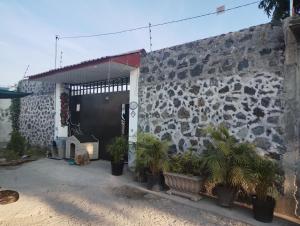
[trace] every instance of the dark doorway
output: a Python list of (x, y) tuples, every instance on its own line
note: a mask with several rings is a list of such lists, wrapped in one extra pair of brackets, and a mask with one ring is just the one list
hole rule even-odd
[[(119, 91), (121, 92), (116, 92), (96, 94), (77, 96), (72, 96), (70, 100), (70, 105), (71, 117), (72, 123), (76, 124), (80, 123), (80, 130), (85, 134), (90, 135), (94, 135), (99, 141), (99, 156), (101, 159), (110, 160), (110, 157), (106, 149), (107, 144), (115, 137), (121, 135), (123, 130), (125, 136), (128, 136), (128, 126), (129, 116), (128, 111), (129, 95), (129, 91)], [(122, 129), (122, 115), (125, 120), (125, 129)], [(122, 113), (122, 104), (125, 105), (125, 115), (124, 112), (124, 106), (123, 109), (123, 116)]]
[(73, 159), (75, 158), (75, 145), (76, 144), (72, 143), (70, 145), (70, 158)]

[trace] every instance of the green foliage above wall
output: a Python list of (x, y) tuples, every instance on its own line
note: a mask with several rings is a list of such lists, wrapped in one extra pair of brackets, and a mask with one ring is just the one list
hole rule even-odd
[(12, 152), (17, 154), (18, 156), (22, 156), (24, 153), (26, 146), (26, 142), (25, 138), (21, 136), (21, 135), (18, 131), (14, 130), (11, 134), (11, 138), (7, 146), (8, 151), (12, 151)]
[(9, 109), (0, 109), (0, 121), (2, 121), (6, 119), (9, 115), (10, 114)]
[(61, 114), (60, 112), (61, 120), (61, 125), (63, 126), (67, 126), (68, 115), (69, 107), (69, 96), (66, 92), (62, 93), (60, 97), (61, 101)]
[[(10, 107), (9, 111), (10, 109), (10, 119), (12, 123), (12, 127), (13, 131), (19, 131), (19, 124), (20, 108), (20, 98), (13, 98)], [(18, 91), (20, 91), (18, 85), (17, 90)]]
[[(272, 16), (272, 20), (282, 20), (289, 16), (290, 5), (290, 1), (288, 0), (261, 0), (259, 4), (259, 8), (264, 10), (268, 17)], [(295, 14), (300, 14), (300, 1), (294, 0), (293, 5)]]

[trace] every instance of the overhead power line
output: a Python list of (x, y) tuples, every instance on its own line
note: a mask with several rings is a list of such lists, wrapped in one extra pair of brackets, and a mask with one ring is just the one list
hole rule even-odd
[[(140, 30), (149, 29), (149, 25), (145, 25), (147, 26), (143, 26), (134, 28), (126, 29), (118, 31), (113, 32), (103, 33), (88, 35), (68, 36), (61, 36), (63, 37), (58, 36), (57, 35), (58, 39), (69, 39), (86, 38), (114, 35), (123, 33), (135, 31)], [(218, 14), (217, 10), (213, 12), (211, 12), (203, 14), (196, 16), (184, 18), (176, 20), (173, 20), (155, 24), (151, 24), (151, 27), (155, 27), (162, 26), (185, 21), (196, 19), (208, 16)], [(230, 11), (245, 7), (255, 4), (259, 3), (259, 1), (255, 1), (249, 3), (237, 6), (223, 10), (225, 11), (223, 12)]]
[[(183, 18), (181, 19), (168, 21), (155, 24), (153, 24), (149, 23), (148, 25), (132, 28), (116, 31), (112, 32), (95, 34), (89, 35), (66, 36), (62, 36), (56, 35), (55, 38), (55, 59), (54, 68), (56, 68), (57, 64), (57, 49), (58, 41), (61, 39), (71, 39), (88, 38), (104, 36), (115, 35), (130, 32), (147, 29), (149, 29), (149, 30), (150, 52), (152, 49), (152, 41), (151, 28), (156, 27), (177, 23), (185, 21), (192, 20), (212, 15), (216, 15), (221, 13), (217, 9), (216, 11), (203, 14), (196, 16)], [(222, 10), (222, 14), (223, 13), (227, 11), (230, 11), (245, 7), (259, 3), (261, 1), (256, 1), (252, 2), (240, 5), (230, 8)]]

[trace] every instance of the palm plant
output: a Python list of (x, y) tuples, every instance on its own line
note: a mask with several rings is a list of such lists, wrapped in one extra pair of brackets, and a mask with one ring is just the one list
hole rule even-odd
[(244, 191), (249, 192), (253, 189), (253, 181), (254, 179), (251, 173), (250, 164), (257, 156), (255, 151), (255, 147), (251, 144), (246, 142), (244, 143), (239, 143), (237, 139), (234, 136), (230, 135), (228, 129), (222, 124), (217, 127), (208, 126), (207, 133), (210, 135), (212, 143), (206, 151), (204, 151), (202, 161), (202, 167), (208, 171), (208, 180), (210, 184), (215, 185), (220, 184), (228, 188), (235, 190), (243, 189)]
[(139, 135), (138, 133), (137, 143), (136, 158), (136, 162), (138, 165), (138, 167), (147, 167), (152, 175), (157, 175), (161, 172), (165, 162), (167, 158), (168, 144), (167, 142), (161, 141), (156, 137), (155, 136), (148, 133), (140, 133)]
[(279, 180), (280, 182), (282, 178), (280, 175), (280, 169), (277, 163), (264, 157), (260, 157), (255, 161), (253, 161), (252, 166), (252, 172), (255, 179), (255, 192), (258, 199), (263, 201), (267, 200), (268, 195), (269, 196), (275, 198), (278, 196), (277, 183)]
[(125, 153), (127, 153), (128, 149), (128, 143), (127, 139), (123, 136), (119, 136), (121, 137), (115, 137), (109, 145), (107, 145), (107, 149), (111, 156), (111, 169), (112, 175), (118, 176), (122, 174), (123, 173), (124, 159)]
[(122, 136), (114, 138), (112, 142), (107, 146), (107, 149), (111, 156), (111, 161), (115, 163), (119, 163), (123, 161), (124, 160), (124, 156), (128, 149), (128, 142), (126, 138)]
[(260, 157), (255, 161), (253, 161), (252, 168), (252, 172), (255, 178), (255, 192), (256, 194), (252, 196), (252, 200), (254, 217), (256, 220), (264, 222), (271, 222), (273, 219), (274, 210), (276, 203), (275, 197), (276, 198), (278, 194), (277, 186), (279, 182), (282, 183), (283, 178), (280, 174), (280, 169), (277, 163), (264, 157)]

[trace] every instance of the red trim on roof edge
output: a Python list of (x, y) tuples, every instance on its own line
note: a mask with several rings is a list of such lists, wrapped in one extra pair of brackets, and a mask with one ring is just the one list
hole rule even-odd
[(143, 49), (138, 50), (130, 52), (112, 56), (108, 56), (91, 60), (82, 62), (78, 64), (70, 65), (62, 68), (56, 69), (41, 73), (33, 75), (28, 77), (28, 79), (33, 79), (31, 80), (38, 79), (44, 77), (46, 77), (57, 73), (69, 71), (82, 68), (99, 64), (111, 61), (112, 62), (114, 62), (126, 65), (133, 67), (139, 67), (140, 65), (140, 61), (141, 55), (143, 55), (147, 52)]

